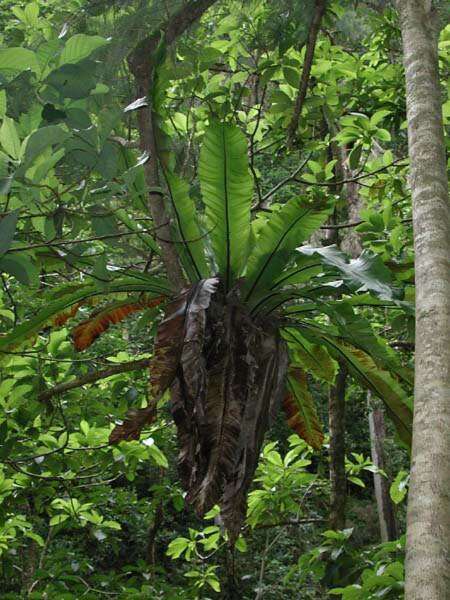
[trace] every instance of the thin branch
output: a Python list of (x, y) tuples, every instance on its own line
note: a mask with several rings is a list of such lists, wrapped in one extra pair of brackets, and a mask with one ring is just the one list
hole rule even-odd
[(149, 367), (150, 359), (146, 358), (128, 362), (116, 364), (103, 370), (87, 374), (72, 381), (60, 384), (42, 392), (38, 396), (38, 400), (43, 402), (48, 400), (54, 396), (82, 386), (111, 376), (120, 373), (128, 372)]
[[(321, 226), (320, 229), (325, 230), (336, 230), (356, 227), (366, 222), (367, 221), (361, 220), (353, 222), (341, 224), (331, 225)], [(412, 222), (412, 218), (401, 219), (401, 223), (410, 223)]]
[(326, 519), (322, 518), (306, 518), (304, 519), (293, 519), (282, 521), (275, 523), (263, 523), (256, 526), (255, 529), (265, 529), (278, 527), (291, 526), (297, 526), (305, 524), (316, 523), (323, 523), (327, 521)]
[[(157, 228), (139, 231), (131, 231), (114, 234), (108, 234), (75, 240), (62, 240), (53, 242), (39, 243), (9, 249), (6, 253), (10, 253), (22, 251), (43, 247), (56, 247), (68, 245), (77, 244), (101, 240), (119, 238), (131, 235), (139, 235), (147, 233), (154, 233)], [(163, 225), (158, 226), (163, 228)]]
[(288, 127), (287, 142), (288, 147), (292, 148), (299, 121), (306, 96), (310, 77), (311, 70), (317, 38), (319, 32), (322, 19), (325, 12), (326, 4), (326, 0), (316, 0), (315, 12), (309, 30), (304, 63), (294, 110), (291, 121)]
[(403, 157), (398, 159), (397, 159), (386, 165), (368, 173), (366, 173), (350, 178), (344, 179), (339, 181), (319, 182), (312, 182), (299, 178), (295, 177), (294, 180), (299, 183), (302, 183), (309, 186), (320, 186), (333, 187), (342, 185), (348, 183), (357, 182), (362, 179), (370, 177), (378, 173), (385, 171), (391, 167), (395, 167), (400, 168), (407, 166), (407, 164), (397, 164), (401, 161), (405, 159)]
[(297, 181), (296, 177), (304, 168), (312, 156), (311, 152), (306, 159), (288, 176), (279, 182), (268, 192), (264, 195), (258, 205), (252, 207), (252, 210), (258, 210), (262, 206), (264, 206), (264, 203), (280, 189), (289, 182), (293, 181)]

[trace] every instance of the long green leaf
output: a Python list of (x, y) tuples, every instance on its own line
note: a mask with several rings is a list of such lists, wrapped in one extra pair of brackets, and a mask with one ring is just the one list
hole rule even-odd
[(135, 279), (131, 278), (124, 278), (104, 286), (98, 287), (93, 284), (89, 284), (82, 286), (80, 290), (70, 294), (66, 294), (61, 298), (49, 303), (33, 317), (13, 329), (10, 333), (5, 336), (0, 338), (0, 351), (4, 352), (21, 344), (44, 327), (49, 320), (63, 311), (80, 302), (94, 296), (125, 292), (148, 292), (158, 294), (165, 293), (166, 289), (160, 285), (159, 280), (153, 285), (148, 281), (139, 282)]
[(253, 182), (248, 168), (247, 145), (243, 133), (236, 127), (226, 123), (212, 122), (204, 137), (199, 164), (199, 173), (202, 195), (206, 210), (205, 212), (214, 255), (220, 273), (225, 279), (226, 288), (229, 289), (235, 280), (242, 272), (248, 252), (250, 229), (250, 214)]
[(175, 219), (174, 228), (175, 230), (173, 240), (176, 244), (177, 250), (185, 270), (191, 282), (208, 277), (210, 273), (205, 256), (205, 248), (204, 239), (197, 221), (195, 205), (189, 194), (189, 184), (174, 174), (166, 171), (165, 176), (172, 204)]
[(332, 336), (318, 326), (314, 326), (304, 323), (298, 325), (303, 333), (312, 339), (323, 343), (334, 358), (345, 362), (353, 376), (365, 387), (373, 392), (382, 399), (402, 441), (409, 447), (411, 446), (412, 430), (412, 413), (409, 396), (395, 378), (389, 372), (378, 367), (372, 357), (361, 349), (344, 342), (340, 339)]
[(294, 198), (288, 202), (277, 212), (272, 214), (266, 223), (260, 230), (253, 250), (249, 257), (246, 275), (246, 283), (243, 290), (247, 301), (252, 297), (257, 297), (272, 287), (274, 283), (288, 263), (294, 250), (300, 242), (308, 238), (326, 219), (332, 209), (331, 201), (319, 208), (301, 198)]
[(308, 340), (298, 331), (290, 331), (285, 336), (290, 352), (291, 362), (291, 366), (297, 365), (317, 379), (331, 383), (335, 382), (334, 381), (337, 370), (337, 364), (330, 356), (324, 345), (312, 343)]

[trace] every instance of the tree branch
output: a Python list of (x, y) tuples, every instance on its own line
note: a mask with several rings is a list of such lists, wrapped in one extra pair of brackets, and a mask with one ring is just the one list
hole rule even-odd
[(287, 142), (288, 147), (291, 148), (293, 145), (295, 134), (297, 130), (299, 120), (306, 96), (314, 54), (316, 42), (322, 19), (325, 12), (326, 4), (326, 0), (316, 0), (316, 6), (314, 15), (309, 30), (304, 63), (294, 110), (291, 121), (288, 127)]
[(69, 382), (58, 384), (55, 386), (42, 392), (38, 396), (38, 400), (42, 402), (47, 401), (54, 396), (82, 386), (111, 376), (120, 373), (143, 369), (148, 367), (150, 362), (150, 358), (148, 358), (116, 364), (111, 366), (106, 369), (87, 374)]
[[(36, 248), (56, 247), (75, 244), (85, 243), (87, 242), (118, 238), (131, 235), (139, 235), (149, 233), (153, 233), (159, 228), (155, 228), (138, 231), (131, 231), (114, 234), (107, 234), (99, 236), (95, 236), (78, 240), (61, 240), (53, 242), (38, 243), (9, 249), (6, 254), (15, 252), (24, 251)], [(161, 229), (164, 224), (159, 227)]]
[(364, 173), (360, 175), (350, 178), (343, 179), (339, 181), (325, 182), (312, 182), (299, 178), (295, 177), (293, 178), (296, 182), (305, 184), (309, 186), (313, 185), (320, 186), (332, 187), (354, 182), (358, 182), (360, 180), (374, 175), (381, 172), (385, 171), (391, 167), (404, 167), (408, 165), (404, 164), (397, 164), (401, 161), (405, 159), (403, 157), (398, 159), (397, 159), (386, 165), (368, 173)]

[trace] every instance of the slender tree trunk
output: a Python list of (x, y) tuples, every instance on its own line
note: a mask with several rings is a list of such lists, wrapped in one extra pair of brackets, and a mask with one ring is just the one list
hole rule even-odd
[[(389, 492), (389, 482), (385, 477), (375, 472), (373, 476), (376, 502), (379, 521), (381, 542), (392, 541), (397, 538), (397, 528), (393, 504)], [(372, 461), (377, 468), (385, 471), (384, 449), (385, 429), (384, 413), (380, 402), (371, 398), (370, 392), (368, 392), (369, 423)]]
[[(185, 281), (178, 258), (175, 245), (171, 241), (169, 217), (164, 205), (164, 196), (159, 189), (161, 184), (159, 174), (158, 157), (154, 133), (152, 109), (150, 105), (140, 109), (137, 115), (141, 150), (147, 153), (149, 158), (144, 165), (145, 178), (149, 190), (148, 195), (148, 205), (156, 230), (155, 236), (161, 246), (162, 258), (169, 280), (175, 290), (180, 290), (183, 286)], [(136, 55), (133, 56), (135, 62), (130, 62), (135, 76), (137, 87), (137, 97), (143, 97), (149, 94), (152, 77), (152, 73), (147, 55), (141, 57), (142, 63), (138, 63)]]
[(329, 425), (330, 445), (329, 449), (330, 463), (330, 482), (331, 486), (330, 507), (330, 515), (329, 520), (331, 529), (343, 529), (345, 526), (345, 513), (347, 493), (347, 489), (345, 467), (345, 454), (346, 450), (345, 439), (345, 398), (347, 371), (345, 367), (341, 363), (335, 384), (331, 387), (329, 395)]
[(400, 16), (405, 66), (409, 149), (411, 175), (416, 275), (416, 352), (415, 397), (411, 481), (408, 506), (406, 568), (406, 600), (448, 600), (450, 596), (450, 214), (446, 169), (437, 52), (437, 31), (434, 12), (430, 1), (418, 0), (397, 0)]
[(299, 122), (302, 110), (306, 97), (317, 38), (326, 8), (326, 0), (316, 0), (315, 5), (315, 10), (309, 30), (307, 42), (304, 62), (292, 118), (289, 124), (287, 134), (287, 143), (288, 147), (292, 147)]
[(148, 105), (141, 108), (138, 113), (138, 124), (141, 150), (147, 152), (149, 157), (144, 166), (146, 182), (149, 189), (149, 210), (157, 230), (156, 236), (159, 242), (162, 253), (162, 259), (167, 272), (167, 276), (175, 291), (179, 291), (185, 284), (185, 280), (178, 257), (175, 246), (171, 241), (169, 217), (164, 205), (164, 197), (159, 188), (161, 183), (159, 174), (157, 149), (154, 132), (153, 115), (149, 91), (153, 82), (154, 64), (154, 53), (157, 48), (161, 38), (161, 31), (163, 31), (165, 43), (170, 45), (203, 15), (208, 8), (214, 4), (216, 0), (192, 0), (183, 5), (178, 11), (168, 17), (167, 22), (138, 44), (128, 58), (129, 67), (135, 79), (137, 88), (137, 98), (147, 97)]

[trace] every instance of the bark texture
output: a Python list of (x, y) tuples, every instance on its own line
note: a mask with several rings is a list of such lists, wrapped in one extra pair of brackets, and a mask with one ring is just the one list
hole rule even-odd
[[(381, 542), (385, 542), (397, 539), (397, 529), (394, 509), (389, 490), (389, 481), (383, 476), (378, 473), (374, 473), (373, 476), (376, 501), (379, 520)], [(384, 449), (385, 431), (384, 413), (380, 403), (376, 400), (372, 400), (369, 391), (368, 395), (369, 423), (372, 461), (377, 468), (385, 471)]]
[(347, 493), (347, 489), (345, 467), (345, 454), (346, 450), (345, 441), (345, 396), (347, 372), (345, 367), (341, 365), (337, 376), (335, 385), (330, 389), (329, 400), (329, 425), (330, 445), (329, 449), (330, 461), (330, 482), (331, 486), (330, 509), (330, 528), (336, 530), (345, 528), (345, 513)]
[(431, 2), (422, 0), (398, 0), (397, 5), (400, 16), (405, 66), (409, 149), (411, 177), (416, 274), (416, 355), (415, 400), (411, 479), (408, 507), (406, 571), (406, 600), (447, 600), (450, 596), (450, 214), (446, 169), (437, 52), (437, 30)]
[[(168, 214), (165, 208), (163, 195), (158, 190), (161, 184), (158, 165), (158, 156), (155, 138), (152, 108), (148, 97), (148, 105), (141, 108), (138, 113), (138, 122), (141, 150), (150, 156), (144, 166), (146, 182), (149, 189), (149, 210), (157, 230), (157, 237), (161, 247), (163, 262), (167, 272), (168, 279), (176, 291), (180, 291), (185, 285), (185, 279), (178, 258), (175, 245), (170, 242), (171, 238)], [(154, 67), (153, 62), (154, 53), (161, 39), (161, 29), (164, 33), (164, 38), (167, 45), (171, 44), (204, 14), (203, 13), (217, 0), (200, 0), (196, 2), (188, 2), (162, 27), (140, 42), (128, 58), (129, 69), (135, 77), (138, 98), (148, 96), (153, 80)]]
[(304, 63), (297, 96), (291, 121), (288, 127), (288, 132), (287, 141), (288, 147), (292, 147), (306, 96), (308, 87), (317, 38), (326, 8), (326, 0), (316, 0), (315, 12), (309, 30), (306, 48)]

